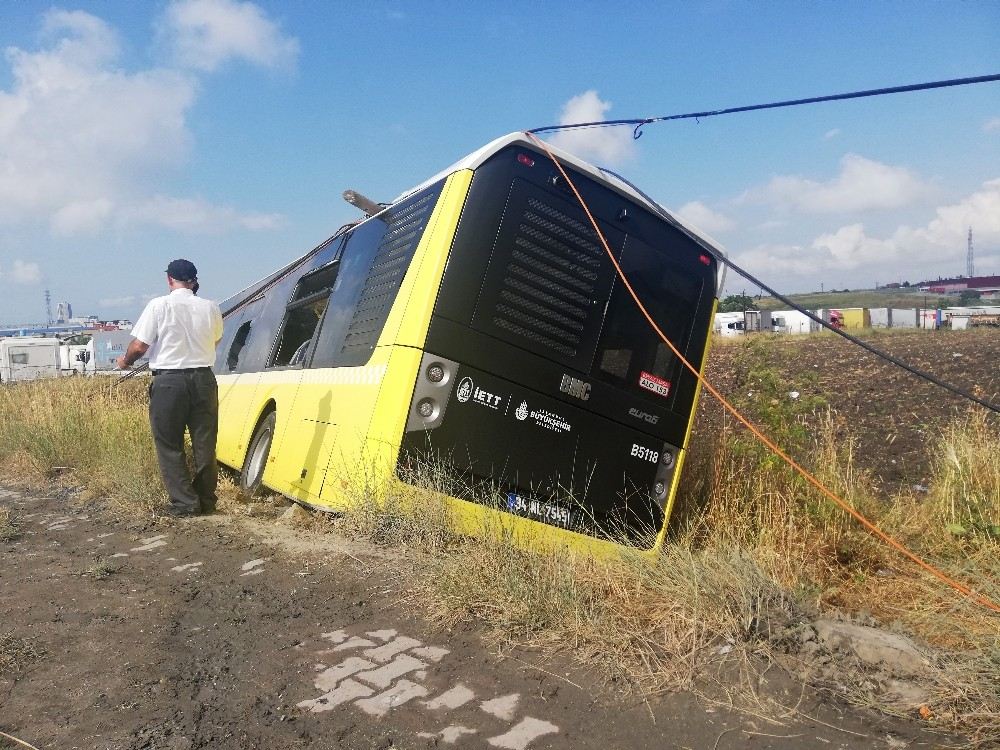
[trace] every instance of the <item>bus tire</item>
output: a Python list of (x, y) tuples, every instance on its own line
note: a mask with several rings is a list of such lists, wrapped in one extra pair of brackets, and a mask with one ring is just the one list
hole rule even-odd
[(252, 437), (239, 477), (239, 489), (246, 497), (251, 497), (258, 493), (262, 485), (262, 481), (272, 443), (276, 421), (276, 412), (271, 411), (261, 420)]

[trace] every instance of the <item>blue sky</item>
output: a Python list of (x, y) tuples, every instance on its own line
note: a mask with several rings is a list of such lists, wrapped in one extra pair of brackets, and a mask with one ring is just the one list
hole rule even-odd
[[(134, 318), (148, 297), (163, 292), (165, 262), (183, 256), (197, 262), (205, 296), (223, 298), (323, 240), (357, 212), (339, 198), (346, 187), (385, 201), (500, 134), (561, 121), (638, 117), (1000, 72), (1000, 4), (995, 2), (693, 3), (522, 2), (454, 3), (240, 2), (236, 0), (176, 0), (172, 2), (17, 2), (0, 6), (0, 322), (31, 321), (44, 318), (43, 289), (73, 304), (75, 313)], [(719, 240), (737, 260), (785, 292), (840, 288), (963, 273), (966, 233), (974, 227), (978, 273), (1000, 274), (1000, 83), (651, 126), (637, 142), (626, 128), (559, 136), (560, 144), (620, 173)], [(748, 286), (731, 279), (729, 292)]]

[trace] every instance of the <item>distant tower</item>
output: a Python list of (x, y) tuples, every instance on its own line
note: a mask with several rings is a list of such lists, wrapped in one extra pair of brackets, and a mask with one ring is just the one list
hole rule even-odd
[(51, 303), (51, 296), (50, 292), (47, 288), (44, 293), (46, 309), (46, 325), (51, 326), (53, 322), (52, 310)]
[(968, 233), (967, 256), (967, 276), (971, 278), (975, 276), (973, 238), (971, 225)]

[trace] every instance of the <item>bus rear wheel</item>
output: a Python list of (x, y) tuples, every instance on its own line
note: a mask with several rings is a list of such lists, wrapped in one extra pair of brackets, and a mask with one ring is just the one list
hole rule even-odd
[(252, 496), (259, 492), (273, 438), (276, 421), (276, 413), (272, 411), (261, 421), (254, 433), (239, 478), (239, 487), (242, 493), (247, 496)]

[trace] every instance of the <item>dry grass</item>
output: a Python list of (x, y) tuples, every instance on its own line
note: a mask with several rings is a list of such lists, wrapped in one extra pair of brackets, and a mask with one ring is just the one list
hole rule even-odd
[(345, 489), (350, 503), (336, 524), (339, 530), (366, 538), (378, 545), (400, 547), (416, 547), (432, 553), (442, 553), (451, 548), (459, 541), (453, 529), (451, 511), (441, 496), (450, 478), (438, 468), (423, 466), (415, 468), (407, 479), (412, 482), (412, 487), (401, 490), (397, 487), (387, 488), (373, 476), (364, 473), (351, 475), (352, 486)]
[(164, 497), (146, 414), (146, 382), (129, 381), (118, 385), (114, 379), (96, 378), (65, 378), (56, 380), (6, 384), (0, 390), (0, 459), (9, 477), (18, 475), (31, 479), (57, 472), (70, 475), (76, 483), (84, 485), (93, 492), (129, 508), (149, 511)]

